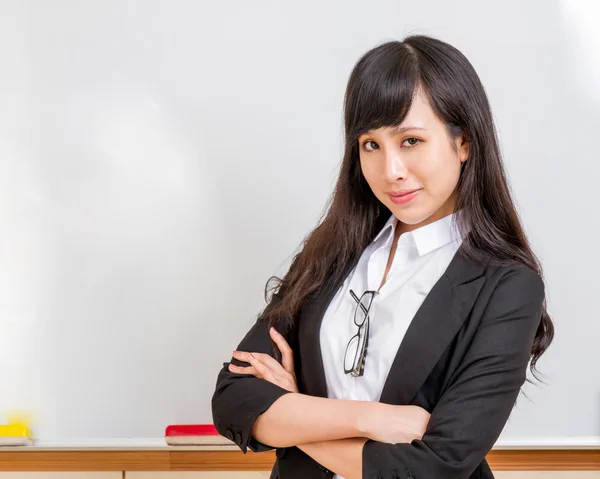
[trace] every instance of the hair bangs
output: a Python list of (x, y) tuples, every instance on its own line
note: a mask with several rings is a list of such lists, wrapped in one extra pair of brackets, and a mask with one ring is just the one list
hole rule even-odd
[(412, 54), (408, 49), (394, 45), (386, 45), (374, 56), (365, 61), (358, 63), (351, 76), (350, 83), (353, 87), (348, 90), (346, 101), (347, 117), (346, 131), (349, 139), (355, 141), (362, 133), (384, 127), (393, 127), (398, 126), (403, 122), (409, 111), (415, 94), (420, 84), (417, 64)]

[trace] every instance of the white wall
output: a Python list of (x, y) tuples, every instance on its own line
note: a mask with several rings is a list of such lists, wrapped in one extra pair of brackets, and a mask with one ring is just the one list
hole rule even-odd
[(0, 415), (15, 407), (36, 412), (35, 435), (48, 442), (105, 438), (160, 438), (167, 423), (211, 422), (209, 401), (218, 370), (263, 306), (262, 287), (270, 274), (283, 272), (293, 252), (316, 222), (332, 188), (342, 151), (342, 98), (349, 72), (361, 54), (381, 42), (416, 32), (436, 35), (463, 50), (480, 74), (493, 106), (513, 188), (530, 237), (546, 268), (549, 308), (558, 328), (555, 343), (539, 364), (549, 384), (527, 389), (501, 438), (506, 442), (564, 441), (600, 435), (600, 382), (597, 353), (600, 325), (597, 316), (598, 183), (600, 176), (597, 147), (600, 112), (600, 37), (594, 29), (600, 19), (597, 2), (519, 1), (488, 2), (468, 1), (256, 1), (203, 2), (191, 0), (0, 1), (0, 310)]

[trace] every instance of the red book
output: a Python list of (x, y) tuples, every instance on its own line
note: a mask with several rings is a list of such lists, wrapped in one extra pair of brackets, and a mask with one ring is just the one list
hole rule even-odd
[(232, 442), (220, 436), (213, 424), (200, 424), (198, 425), (170, 425), (166, 427), (165, 434), (165, 439), (168, 445), (174, 445), (193, 446), (198, 445), (224, 445)]

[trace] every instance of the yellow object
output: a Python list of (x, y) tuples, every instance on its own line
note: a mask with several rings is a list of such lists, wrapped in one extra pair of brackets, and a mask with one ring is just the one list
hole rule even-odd
[(0, 437), (24, 437), (32, 439), (31, 432), (27, 426), (22, 424), (11, 424), (7, 425), (0, 425)]
[(0, 446), (28, 446), (33, 444), (33, 436), (30, 427), (30, 425), (33, 419), (31, 413), (20, 411), (12, 411), (7, 415), (8, 421), (8, 425), (0, 425)]

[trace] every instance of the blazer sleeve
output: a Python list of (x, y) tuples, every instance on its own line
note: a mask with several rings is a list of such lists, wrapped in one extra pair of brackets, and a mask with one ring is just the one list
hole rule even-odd
[(492, 448), (502, 431), (515, 403), (521, 387), (525, 381), (533, 340), (540, 321), (544, 296), (544, 285), (542, 279), (532, 270), (523, 266), (509, 267), (494, 289), (473, 339), (453, 379), (432, 412), (428, 426), (422, 440), (415, 440), (411, 443), (389, 444), (367, 440), (362, 453), (364, 479), (402, 478), (427, 479), (435, 478), (454, 479), (468, 478)]
[[(216, 388), (211, 401), (213, 420), (215, 427), (220, 434), (235, 442), (245, 454), (248, 448), (256, 453), (272, 449), (273, 447), (258, 442), (251, 435), (252, 428), (258, 416), (264, 412), (279, 398), (290, 391), (284, 389), (265, 380), (249, 375), (232, 374), (227, 367), (231, 364), (226, 362), (218, 374)], [(263, 320), (264, 313), (282, 299), (276, 293), (265, 310), (239, 344), (236, 350), (265, 353), (274, 357), (272, 343)], [(249, 365), (232, 358), (232, 363), (241, 367)]]

